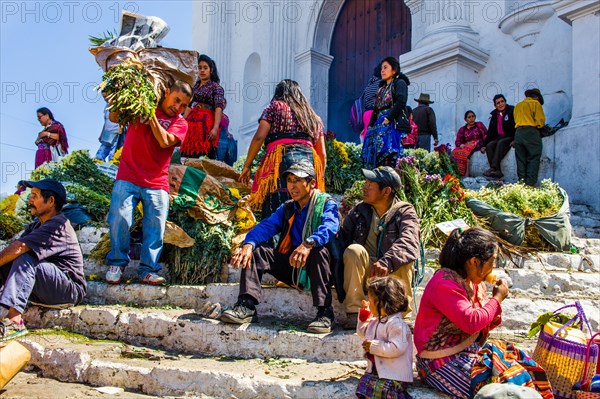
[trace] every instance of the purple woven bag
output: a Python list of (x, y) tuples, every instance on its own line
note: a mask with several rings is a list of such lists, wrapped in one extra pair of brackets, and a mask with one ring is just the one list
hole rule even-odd
[[(554, 311), (554, 315), (558, 313), (563, 309), (576, 308), (577, 312), (574, 317), (563, 325), (553, 334), (548, 333), (542, 328), (539, 335), (537, 344), (532, 358), (545, 370), (552, 387), (553, 392), (556, 399), (571, 399), (576, 397), (572, 389), (574, 384), (581, 379), (585, 365), (586, 359), (587, 345), (563, 338), (560, 333), (577, 321), (581, 321), (582, 331), (585, 324), (591, 335), (592, 331), (584, 311), (579, 301), (574, 304), (564, 306)], [(598, 345), (592, 344), (590, 348), (590, 362), (596, 364), (598, 357)], [(595, 370), (592, 367), (590, 371)]]

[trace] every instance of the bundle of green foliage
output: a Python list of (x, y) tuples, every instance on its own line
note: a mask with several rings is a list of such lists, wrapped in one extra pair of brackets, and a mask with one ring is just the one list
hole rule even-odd
[(48, 163), (44, 164), (32, 172), (31, 180), (38, 181), (47, 178), (53, 178), (63, 183), (67, 191), (68, 201), (71, 203), (78, 203), (82, 206), (93, 216), (95, 220), (100, 222), (105, 219), (109, 209), (112, 190), (114, 182), (111, 178), (101, 173), (92, 159), (91, 159), (87, 150), (77, 150), (55, 163)]
[(348, 142), (341, 142), (335, 139), (335, 134), (328, 131), (326, 139), (327, 167), (325, 171), (325, 185), (328, 192), (338, 194), (343, 194), (348, 187), (358, 180), (362, 179), (362, 175), (361, 170), (362, 166), (361, 153), (361, 145)]
[(186, 211), (171, 211), (169, 219), (180, 227), (195, 240), (195, 244), (188, 248), (181, 248), (170, 245), (165, 246), (161, 259), (168, 264), (171, 281), (178, 284), (205, 284), (215, 282), (220, 282), (220, 276), (222, 268), (227, 266), (227, 261), (231, 258), (232, 240), (235, 235), (235, 227), (230, 227), (220, 224), (211, 225), (200, 220), (196, 220), (188, 215)]
[(109, 109), (112, 112), (117, 112), (119, 116), (119, 124), (122, 128), (130, 122), (140, 119), (147, 120), (154, 116), (157, 104), (157, 97), (152, 82), (141, 66), (128, 60), (111, 68), (104, 74), (102, 83), (98, 87), (105, 96), (106, 101), (110, 104)]
[(449, 174), (455, 177), (459, 177), (458, 167), (451, 157), (451, 152), (449, 144), (437, 146), (434, 151), (430, 152), (424, 149), (409, 149), (404, 152), (403, 157), (414, 157), (417, 163), (417, 168), (426, 174), (431, 175), (438, 175), (445, 176)]
[(109, 177), (101, 173), (91, 157), (88, 150), (77, 150), (72, 152), (58, 162), (54, 163), (47, 163), (42, 165), (33, 171), (31, 175), (31, 180), (38, 181), (47, 178), (52, 178), (64, 183), (77, 183), (92, 190), (101, 195), (107, 196), (110, 198), (114, 181)]
[(539, 188), (534, 188), (523, 183), (519, 183), (488, 187), (482, 188), (478, 191), (469, 191), (468, 196), (483, 201), (492, 206), (502, 211), (507, 212), (526, 218), (537, 218), (549, 216), (556, 213), (562, 206), (564, 199), (559, 190), (559, 185), (546, 178), (541, 183)]
[(22, 220), (16, 216), (6, 213), (0, 213), (0, 240), (8, 240), (12, 238), (23, 229), (24, 225)]

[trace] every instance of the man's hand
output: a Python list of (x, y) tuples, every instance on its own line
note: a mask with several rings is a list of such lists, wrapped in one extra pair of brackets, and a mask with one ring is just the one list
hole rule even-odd
[(381, 277), (386, 276), (389, 272), (388, 268), (384, 265), (378, 261), (372, 265), (371, 272), (371, 277), (375, 276), (376, 277)]
[(233, 268), (238, 268), (241, 264), (242, 268), (250, 268), (253, 255), (252, 252), (254, 247), (250, 244), (245, 244), (231, 259), (230, 263)]
[(434, 139), (434, 146), (438, 146), (439, 142), (438, 139)]
[(483, 147), (480, 149), (481, 153), (485, 153), (486, 151), (486, 147)]
[(310, 253), (311, 248), (305, 245), (306, 244), (301, 244), (294, 250), (290, 256), (290, 265), (293, 267), (298, 268), (305, 265), (307, 257)]

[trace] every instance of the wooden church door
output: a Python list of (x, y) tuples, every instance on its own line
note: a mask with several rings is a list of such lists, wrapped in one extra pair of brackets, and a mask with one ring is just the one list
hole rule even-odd
[(359, 134), (352, 131), (348, 122), (353, 101), (360, 96), (369, 80), (376, 65), (386, 56), (398, 56), (409, 51), (411, 44), (411, 17), (409, 8), (405, 5), (403, 0), (346, 0), (335, 25), (331, 45), (331, 54), (334, 58), (329, 72), (328, 129), (336, 133), (338, 140), (359, 142)]

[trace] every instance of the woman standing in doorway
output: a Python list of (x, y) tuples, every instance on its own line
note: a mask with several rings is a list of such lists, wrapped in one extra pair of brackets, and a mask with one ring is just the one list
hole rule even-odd
[(409, 78), (400, 72), (399, 62), (393, 57), (387, 57), (381, 63), (381, 81), (373, 112), (363, 146), (361, 156), (367, 168), (375, 168), (379, 166), (388, 166), (395, 167), (397, 159), (403, 152), (402, 140), (410, 130), (410, 124), (405, 110), (408, 93)]
[(194, 157), (207, 156), (214, 160), (216, 156), (216, 149), (218, 145), (220, 126), (226, 104), (224, 96), (224, 90), (220, 85), (220, 80), (215, 62), (205, 54), (198, 56), (198, 70), (199, 78), (193, 88), (193, 97), (189, 107), (184, 111), (184, 116), (188, 122), (188, 133), (180, 149), (181, 157)]

